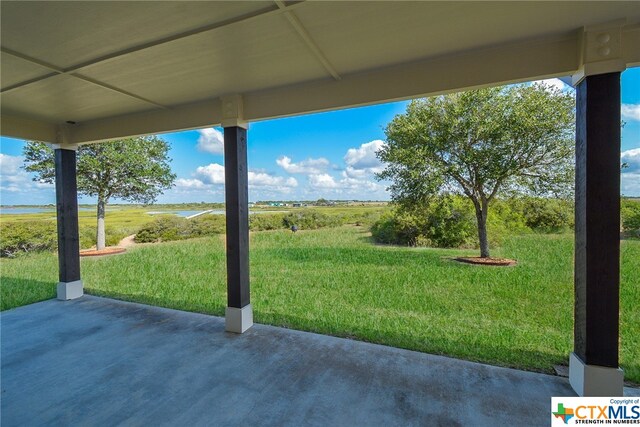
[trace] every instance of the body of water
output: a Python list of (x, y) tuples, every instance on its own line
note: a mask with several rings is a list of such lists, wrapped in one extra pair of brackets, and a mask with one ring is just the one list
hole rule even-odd
[[(54, 216), (56, 212), (55, 207), (2, 207), (0, 210), (0, 215), (23, 214), (51, 213)], [(169, 215), (173, 214), (182, 217), (187, 217), (202, 212), (202, 210), (179, 210), (175, 211), (150, 211), (145, 213), (152, 215), (156, 215), (165, 214)], [(258, 210), (256, 211), (250, 211), (250, 214), (280, 213), (284, 211)], [(226, 210), (221, 209), (218, 209), (207, 212), (211, 214), (224, 215)], [(94, 211), (94, 208), (80, 207), (78, 211)]]
[[(204, 211), (201, 210), (180, 210), (176, 211), (149, 211), (145, 213), (152, 215), (176, 215), (182, 217), (186, 217), (194, 215)], [(213, 210), (208, 213), (214, 214), (225, 214), (225, 210)]]
[[(49, 213), (53, 214), (57, 213), (55, 207), (45, 207), (47, 208), (35, 207), (32, 208), (28, 207), (12, 207), (8, 208), (3, 206), (0, 210), (0, 215), (23, 214)], [(88, 208), (80, 207), (78, 211), (93, 211), (93, 208)]]
[[(177, 211), (150, 211), (145, 213), (152, 215), (159, 215), (163, 214), (168, 215), (173, 214), (182, 217), (188, 217), (199, 213), (204, 211), (198, 210), (179, 210)], [(248, 213), (253, 214), (281, 213), (286, 211), (274, 211), (258, 210), (256, 211), (251, 211)], [(221, 209), (216, 209), (208, 212), (208, 214), (220, 215), (224, 215), (226, 214), (225, 210)]]
[(21, 208), (0, 208), (0, 214), (25, 214), (44, 213), (46, 212), (55, 213), (55, 208), (25, 208), (19, 207)]

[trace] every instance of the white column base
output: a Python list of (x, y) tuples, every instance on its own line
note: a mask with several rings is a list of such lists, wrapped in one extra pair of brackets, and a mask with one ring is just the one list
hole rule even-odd
[(570, 356), (569, 367), (569, 378), (570, 384), (576, 393), (582, 397), (596, 397), (600, 396), (623, 397), (624, 373), (622, 369), (585, 364), (573, 351)]
[(69, 300), (78, 298), (83, 296), (83, 284), (81, 280), (70, 282), (59, 282), (57, 286), (57, 299), (62, 300)]
[(239, 333), (243, 333), (253, 325), (253, 313), (251, 303), (242, 308), (226, 307), (225, 313), (225, 330), (229, 332)]

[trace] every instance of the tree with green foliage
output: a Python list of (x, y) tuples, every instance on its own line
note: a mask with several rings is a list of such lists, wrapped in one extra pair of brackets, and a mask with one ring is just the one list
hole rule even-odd
[[(77, 159), (77, 177), (78, 193), (97, 198), (97, 221), (96, 246), (98, 250), (105, 248), (105, 209), (110, 199), (115, 198), (138, 203), (153, 203), (162, 191), (171, 187), (176, 177), (171, 171), (168, 153), (170, 147), (167, 142), (155, 136), (145, 136), (92, 144), (83, 145), (78, 148)], [(25, 170), (36, 174), (33, 180), (52, 184), (55, 180), (54, 151), (46, 143), (31, 141), (24, 146)]]
[(415, 100), (409, 104), (405, 113), (395, 116), (385, 129), (387, 143), (377, 154), (386, 167), (377, 177), (393, 181), (390, 187), (392, 198), (402, 209), (415, 212), (421, 209), (438, 195), (449, 193), (462, 193), (472, 202), (475, 210), (481, 257), (490, 257), (487, 229), (487, 214), (492, 201), (500, 194), (515, 194), (558, 195), (571, 193), (573, 187), (574, 131), (574, 99), (572, 95), (541, 84), (533, 84), (481, 89)]

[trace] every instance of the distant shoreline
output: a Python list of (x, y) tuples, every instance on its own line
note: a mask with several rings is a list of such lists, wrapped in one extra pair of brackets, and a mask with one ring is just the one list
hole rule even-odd
[[(224, 203), (217, 202), (205, 203), (200, 203), (184, 202), (186, 203), (149, 204), (109, 203), (106, 207), (137, 207), (145, 209), (161, 209), (174, 208), (178, 209), (186, 207), (190, 207), (207, 209), (224, 208)], [(0, 205), (0, 209), (28, 208), (51, 209), (56, 209), (56, 204), (16, 204), (14, 205)], [(268, 203), (285, 203), (290, 205), (299, 203), (313, 206), (316, 201), (271, 201), (249, 202), (249, 204), (258, 207), (272, 207)], [(346, 205), (355, 203), (370, 204), (388, 204), (390, 201), (376, 201), (368, 200), (364, 201), (358, 200), (327, 200), (337, 205)], [(95, 208), (97, 204), (86, 203), (77, 205), (81, 208)]]

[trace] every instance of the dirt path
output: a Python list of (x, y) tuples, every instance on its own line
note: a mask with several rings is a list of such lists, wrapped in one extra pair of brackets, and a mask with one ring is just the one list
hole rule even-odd
[(136, 245), (136, 244), (135, 240), (134, 242), (135, 234), (123, 238), (120, 242), (119, 242), (117, 246), (125, 248), (130, 247)]

